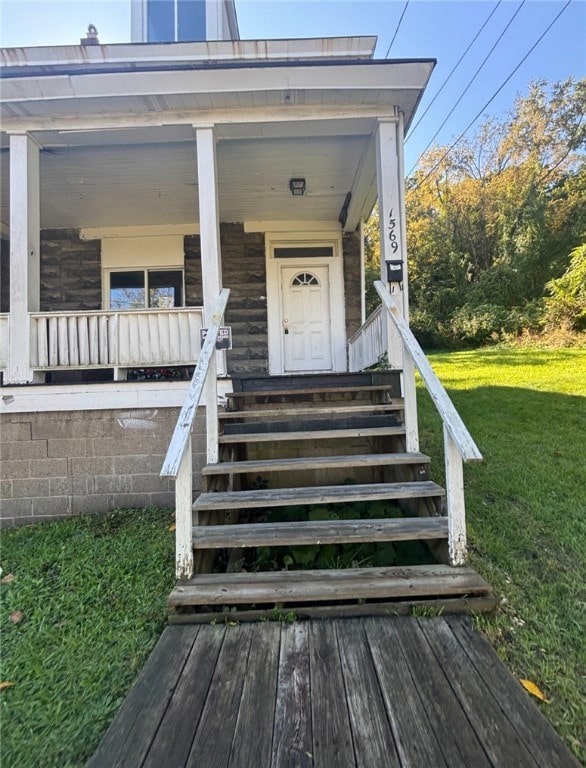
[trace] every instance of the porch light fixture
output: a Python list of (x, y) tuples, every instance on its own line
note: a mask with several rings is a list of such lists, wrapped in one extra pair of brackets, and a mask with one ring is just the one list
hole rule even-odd
[(292, 196), (303, 196), (306, 191), (306, 178), (291, 178), (289, 181), (289, 186)]

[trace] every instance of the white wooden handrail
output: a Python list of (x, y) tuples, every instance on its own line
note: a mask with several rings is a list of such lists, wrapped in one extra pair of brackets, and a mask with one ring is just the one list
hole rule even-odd
[(175, 479), (176, 545), (176, 575), (178, 579), (189, 578), (193, 575), (194, 563), (192, 539), (193, 516), (192, 511), (193, 497), (192, 456), (192, 445), (191, 432), (204, 387), (207, 383), (206, 415), (208, 460), (217, 461), (218, 435), (217, 404), (216, 342), (230, 293), (229, 289), (222, 289), (209, 325), (205, 339), (184, 404), (180, 412), (160, 475)]
[(436, 407), (464, 462), (478, 462), (484, 459), (447, 393), (433, 369), (422, 349), (384, 284), (380, 281), (376, 281), (374, 285), (389, 313), (403, 341), (405, 349), (412, 359), (423, 380), (426, 387)]
[(216, 342), (230, 293), (230, 289), (222, 289), (220, 293), (190, 385), (184, 404), (179, 415), (160, 475), (162, 477), (177, 478), (182, 457), (189, 438), (206, 379), (211, 358), (215, 351)]

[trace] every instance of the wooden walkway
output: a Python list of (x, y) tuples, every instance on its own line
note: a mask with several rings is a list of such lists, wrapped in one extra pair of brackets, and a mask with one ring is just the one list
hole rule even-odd
[(517, 681), (506, 670), (486, 640), (463, 618), (381, 618), (315, 620), (290, 624), (272, 623), (168, 626), (89, 765), (93, 768), (124, 766), (157, 768), (210, 767), (258, 768), (286, 767), (341, 768), (356, 766), (367, 768), (454, 768), (571, 768), (579, 765)]

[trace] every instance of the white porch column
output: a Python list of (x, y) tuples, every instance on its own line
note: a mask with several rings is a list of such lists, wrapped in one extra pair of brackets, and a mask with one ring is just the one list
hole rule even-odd
[(11, 134), (10, 139), (10, 312), (8, 365), (4, 382), (14, 384), (25, 384), (41, 378), (30, 369), (31, 342), (28, 313), (40, 310), (40, 168), (39, 145), (27, 134)]
[[(204, 301), (204, 324), (209, 327), (222, 284), (217, 172), (215, 137), (213, 127), (196, 128), (200, 236), (203, 301)], [(226, 371), (225, 352), (218, 352), (212, 357), (206, 384), (206, 413), (207, 459), (209, 463), (216, 463), (218, 459), (218, 438), (217, 375), (224, 375)]]
[[(380, 120), (376, 137), (377, 180), (380, 224), (381, 280), (388, 288), (405, 319), (409, 321), (408, 283), (403, 146), (403, 116), (400, 112), (399, 122)], [(388, 357), (390, 366), (403, 369), (402, 379), (405, 407), (406, 445), (407, 451), (417, 451), (419, 447), (414, 365), (410, 357), (404, 353), (402, 340), (389, 317), (387, 323), (389, 345)], [(389, 275), (400, 274), (402, 279), (397, 282), (389, 281)]]

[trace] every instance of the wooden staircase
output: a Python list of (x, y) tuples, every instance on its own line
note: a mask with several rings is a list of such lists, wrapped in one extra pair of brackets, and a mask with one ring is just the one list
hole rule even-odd
[[(194, 503), (193, 547), (195, 552), (195, 577), (179, 581), (168, 599), (171, 622), (221, 620), (223, 611), (242, 619), (292, 611), (296, 616), (349, 615), (410, 611), (415, 606), (445, 610), (488, 610), (494, 606), (489, 585), (470, 568), (446, 566), (448, 528), (443, 489), (428, 478), (429, 458), (420, 452), (406, 452), (399, 372), (272, 377), (251, 377), (235, 380), (226, 411), (219, 414), (220, 462), (203, 467), (205, 490)], [(259, 571), (254, 554), (271, 547), (299, 554), (299, 562), (311, 565), (313, 553), (330, 552), (335, 566), (339, 545), (366, 545), (371, 556), (363, 568), (358, 561), (347, 567), (301, 569), (291, 556), (283, 569)], [(401, 542), (424, 542), (409, 559), (409, 550), (401, 551)]]

